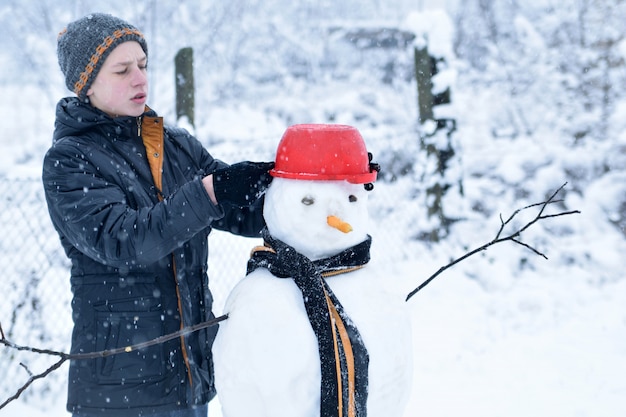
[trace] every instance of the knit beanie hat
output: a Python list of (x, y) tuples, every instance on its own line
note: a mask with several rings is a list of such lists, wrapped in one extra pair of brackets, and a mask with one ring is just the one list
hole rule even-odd
[(108, 55), (120, 44), (127, 41), (137, 41), (147, 56), (147, 44), (142, 33), (135, 27), (121, 19), (108, 14), (98, 13), (93, 13), (71, 23), (59, 33), (57, 44), (57, 51), (60, 68), (64, 75), (66, 86), (82, 100), (86, 99), (86, 94)]

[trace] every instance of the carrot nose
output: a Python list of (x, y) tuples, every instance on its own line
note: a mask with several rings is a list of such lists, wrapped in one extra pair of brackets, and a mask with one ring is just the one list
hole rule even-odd
[(340, 218), (336, 216), (332, 215), (328, 216), (327, 217), (327, 224), (332, 227), (335, 228), (344, 233), (348, 233), (352, 231), (352, 227), (349, 223), (345, 222)]

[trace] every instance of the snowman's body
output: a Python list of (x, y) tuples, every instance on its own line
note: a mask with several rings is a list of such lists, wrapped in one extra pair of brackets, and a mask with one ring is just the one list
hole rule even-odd
[[(221, 324), (214, 346), (216, 386), (225, 417), (261, 416), (272, 417), (312, 417), (320, 415), (320, 392), (321, 374), (317, 341), (305, 309), (302, 293), (291, 278), (276, 278), (267, 269), (259, 268), (240, 281), (230, 294), (224, 310), (230, 317)], [(376, 268), (373, 260), (363, 268), (325, 278), (332, 290), (359, 331), (369, 355), (367, 416), (372, 417), (401, 416), (407, 399), (412, 375), (411, 356), (411, 328), (404, 310), (404, 300), (400, 294), (392, 291), (394, 278), (384, 270)], [(350, 184), (345, 181), (304, 181), (276, 178), (267, 192), (264, 211), (270, 233), (312, 260), (322, 259), (334, 255), (367, 239), (367, 193), (361, 184)], [(342, 226), (349, 224), (350, 232), (337, 225), (329, 226), (330, 218), (343, 220)]]

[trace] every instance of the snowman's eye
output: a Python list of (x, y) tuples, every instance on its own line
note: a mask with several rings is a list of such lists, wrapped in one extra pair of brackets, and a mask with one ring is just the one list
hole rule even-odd
[(315, 201), (314, 197), (308, 195), (304, 197), (303, 197), (302, 201), (301, 199), (302, 204), (309, 206), (309, 205), (313, 205)]
[(354, 195), (350, 195), (349, 197), (349, 201), (351, 202), (355, 202), (359, 199)]

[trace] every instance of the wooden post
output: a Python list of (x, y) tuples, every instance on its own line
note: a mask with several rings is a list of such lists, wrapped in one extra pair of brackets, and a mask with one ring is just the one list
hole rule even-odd
[(433, 120), (434, 116), (433, 111), (432, 78), (433, 74), (432, 73), (433, 70), (431, 57), (428, 53), (428, 49), (426, 46), (421, 49), (414, 47), (415, 73), (417, 84), (417, 90), (419, 117), (420, 123), (423, 123), (427, 120)]
[[(435, 219), (436, 226), (424, 236), (432, 242), (437, 242), (448, 235), (450, 225), (459, 220), (447, 216), (444, 207), (444, 199), (446, 195), (455, 185), (453, 179), (449, 178), (450, 174), (446, 172), (449, 164), (454, 163), (455, 151), (453, 146), (456, 123), (455, 119), (435, 118), (433, 107), (438, 105), (450, 103), (450, 87), (434, 95), (432, 79), (438, 72), (437, 60), (428, 53), (428, 48), (425, 46), (421, 48), (414, 47), (415, 70), (419, 116), (419, 121), (421, 125), (430, 120), (436, 123), (435, 130), (420, 132), (421, 145), (426, 154), (427, 159), (434, 160), (434, 164), (427, 164), (435, 169), (427, 173), (424, 183), (426, 198), (427, 215), (429, 219)], [(459, 178), (459, 189), (462, 196), (461, 182)]]
[(190, 124), (195, 127), (194, 116), (194, 107), (195, 103), (194, 88), (193, 65), (193, 50), (190, 46), (179, 50), (175, 58), (176, 95), (176, 112), (177, 120), (183, 117), (187, 117)]

